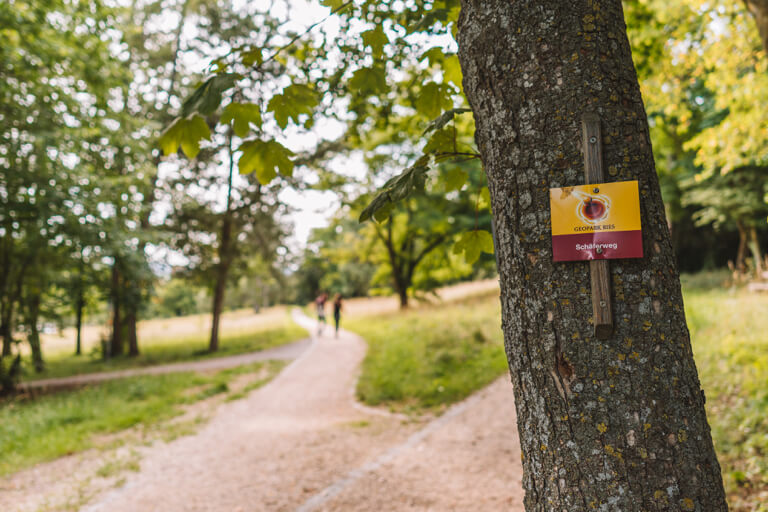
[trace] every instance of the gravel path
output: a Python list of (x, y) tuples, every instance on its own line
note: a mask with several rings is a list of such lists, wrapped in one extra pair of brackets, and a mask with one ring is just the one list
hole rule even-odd
[(315, 337), (310, 347), (270, 383), (241, 400), (220, 406), (211, 421), (197, 434), (154, 446), (140, 462), (140, 472), (128, 474), (124, 486), (103, 493), (81, 510), (114, 512), (237, 511), (418, 511), (522, 511), (521, 467), (511, 387), (507, 376), (432, 421), (409, 421), (400, 416), (360, 406), (354, 401), (353, 388), (366, 347), (362, 339), (343, 331), (338, 339), (329, 336)]

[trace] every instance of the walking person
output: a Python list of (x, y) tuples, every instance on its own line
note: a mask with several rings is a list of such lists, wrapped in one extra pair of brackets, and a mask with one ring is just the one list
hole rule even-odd
[(322, 335), (322, 333), (326, 324), (325, 311), (325, 305), (327, 301), (328, 297), (327, 293), (322, 292), (315, 300), (316, 309), (318, 317), (318, 335)]
[(338, 339), (338, 334), (340, 321), (340, 317), (342, 308), (342, 298), (340, 293), (336, 293), (333, 302), (333, 311), (335, 323), (335, 335)]

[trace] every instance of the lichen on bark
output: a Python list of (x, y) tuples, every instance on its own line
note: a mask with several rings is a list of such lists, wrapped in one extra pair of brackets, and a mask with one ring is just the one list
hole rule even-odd
[[(628, 43), (620, 0), (516, 0), (463, 0), (459, 26), (459, 54), (464, 75), (464, 88), (475, 115), (477, 142), (487, 174), (492, 201), (502, 295), (502, 326), (514, 390), (524, 462), (525, 505), (527, 511), (646, 511), (691, 510), (706, 512), (727, 510), (718, 462), (715, 456), (684, 315), (681, 291), (652, 155), (647, 122)], [(600, 341), (593, 336), (588, 263), (553, 263), (552, 258), (548, 188), (584, 184), (580, 118), (588, 110), (601, 116), (605, 167), (610, 181), (639, 180), (644, 257), (611, 262), (612, 298), (615, 328), (611, 337)]]

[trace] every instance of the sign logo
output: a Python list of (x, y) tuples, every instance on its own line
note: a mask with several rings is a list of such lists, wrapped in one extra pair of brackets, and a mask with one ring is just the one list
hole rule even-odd
[(627, 181), (550, 189), (550, 198), (553, 250), (553, 261), (563, 261), (630, 258), (643, 257), (638, 181)]
[(587, 224), (598, 224), (607, 218), (610, 210), (611, 201), (609, 197), (605, 195), (590, 195), (574, 189), (573, 194), (581, 201), (577, 206), (577, 214), (582, 221)]

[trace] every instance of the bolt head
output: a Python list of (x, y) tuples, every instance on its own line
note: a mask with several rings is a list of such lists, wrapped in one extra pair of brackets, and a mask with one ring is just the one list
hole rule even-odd
[(596, 249), (596, 253), (598, 254), (602, 254), (603, 250), (601, 247), (599, 247)]
[(599, 193), (599, 188), (597, 187), (596, 186), (593, 190), (594, 193)]
[(597, 138), (594, 136), (593, 136), (589, 138), (589, 142), (592, 144), (595, 144), (597, 142)]

